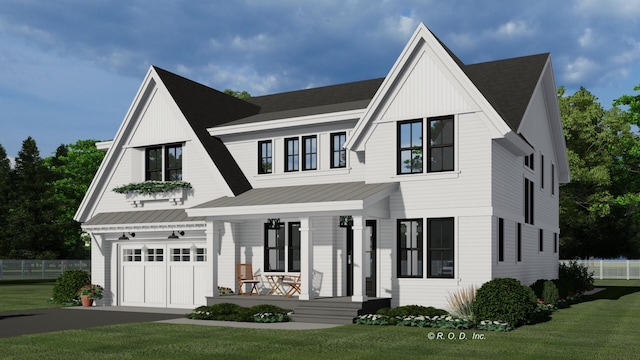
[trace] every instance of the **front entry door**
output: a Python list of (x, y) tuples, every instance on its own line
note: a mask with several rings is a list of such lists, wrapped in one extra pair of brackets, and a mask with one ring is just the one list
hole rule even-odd
[(376, 291), (376, 268), (377, 270), (376, 261), (377, 255), (376, 247), (376, 220), (366, 220), (365, 247), (365, 256), (363, 260), (366, 291), (366, 296), (373, 298), (377, 296)]
[[(377, 255), (376, 246), (377, 248), (376, 229), (376, 220), (366, 220), (366, 226), (363, 263), (364, 267), (365, 285), (366, 286), (365, 293), (369, 297), (376, 297), (376, 283), (377, 267), (376, 263)], [(347, 296), (353, 296), (353, 285), (354, 281), (353, 276), (353, 230), (351, 226), (347, 226), (347, 233), (346, 249), (347, 257), (346, 277), (347, 285)]]

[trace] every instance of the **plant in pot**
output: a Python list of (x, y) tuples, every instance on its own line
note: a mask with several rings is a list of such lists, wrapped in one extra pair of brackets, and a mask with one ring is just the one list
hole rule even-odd
[(92, 306), (94, 300), (101, 299), (103, 296), (104, 289), (100, 285), (92, 284), (86, 284), (79, 289), (78, 292), (80, 296), (81, 300), (83, 306), (87, 307)]

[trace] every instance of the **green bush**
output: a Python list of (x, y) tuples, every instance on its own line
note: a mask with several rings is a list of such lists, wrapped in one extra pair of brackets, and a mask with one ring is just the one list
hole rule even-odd
[(568, 295), (569, 289), (569, 285), (568, 285), (566, 280), (562, 279), (555, 279), (551, 281), (555, 284), (558, 291), (559, 299), (565, 299)]
[(250, 308), (249, 307), (249, 312), (251, 312), (251, 314), (266, 313), (281, 314), (286, 314), (292, 312), (292, 310), (286, 309), (281, 308), (277, 306), (268, 304), (259, 304), (261, 305), (256, 305)]
[(559, 293), (557, 288), (554, 282), (548, 280), (544, 282), (542, 296), (541, 298), (545, 304), (556, 304), (559, 299)]
[(536, 296), (538, 299), (542, 299), (543, 294), (544, 284), (547, 280), (545, 279), (540, 279), (531, 285), (530, 286), (530, 287), (534, 292)]
[(531, 288), (523, 285), (517, 280), (510, 278), (499, 278), (490, 281), (484, 284), (478, 289), (474, 302), (472, 306), (474, 317), (476, 323), (487, 320), (506, 322), (514, 326), (522, 325), (528, 321), (536, 308), (537, 304), (537, 300), (535, 294)]
[(62, 304), (72, 304), (79, 303), (79, 297), (78, 290), (83, 286), (91, 283), (91, 279), (89, 273), (83, 270), (67, 270), (59, 276), (54, 285), (52, 299), (53, 297), (54, 302)]
[(232, 303), (222, 303), (209, 306), (200, 306), (186, 316), (191, 319), (210, 320), (245, 322), (251, 322), (255, 321), (254, 314), (274, 314), (275, 320), (270, 318), (262, 322), (277, 322), (288, 321), (288, 316), (285, 316), (292, 310), (283, 309), (276, 306), (264, 304), (265, 305), (257, 305), (250, 308), (246, 308)]
[(559, 278), (561, 281), (565, 281), (568, 288), (568, 292), (573, 292), (577, 294), (581, 294), (588, 290), (592, 289), (594, 284), (593, 273), (588, 271), (588, 268), (578, 263), (574, 259), (567, 264), (562, 263), (559, 267)]
[(386, 315), (392, 317), (401, 316), (399, 317), (414, 316), (428, 316), (430, 317), (435, 316), (448, 315), (448, 312), (444, 310), (435, 308), (431, 306), (427, 307), (416, 305), (408, 305), (404, 306), (400, 306), (395, 308), (383, 308), (378, 310), (376, 314), (382, 315)]

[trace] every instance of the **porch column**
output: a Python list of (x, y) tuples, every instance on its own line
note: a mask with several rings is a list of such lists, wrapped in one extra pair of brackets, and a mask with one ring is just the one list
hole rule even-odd
[(220, 247), (219, 240), (220, 235), (219, 225), (211, 219), (207, 217), (205, 233), (206, 237), (206, 245), (211, 276), (210, 284), (213, 286), (208, 296), (216, 297), (220, 295), (217, 290), (218, 286), (218, 251)]
[(365, 289), (366, 289), (365, 281), (364, 266), (363, 262), (365, 258), (365, 245), (364, 247), (365, 236), (363, 222), (363, 216), (359, 215), (357, 216), (353, 216), (353, 224), (352, 228), (353, 232), (353, 289), (352, 302), (362, 302), (366, 301)]
[(300, 300), (313, 300), (313, 286), (312, 288), (313, 280), (313, 245), (312, 222), (311, 218), (305, 217), (307, 218), (300, 218), (300, 240), (301, 246), (300, 250), (301, 252), (300, 256), (301, 278), (301, 292), (299, 296)]

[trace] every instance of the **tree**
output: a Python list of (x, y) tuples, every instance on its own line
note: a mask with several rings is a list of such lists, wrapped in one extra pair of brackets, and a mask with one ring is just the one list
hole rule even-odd
[(6, 151), (2, 145), (0, 145), (0, 240), (0, 251), (0, 258), (2, 258), (8, 251), (6, 238), (7, 240), (6, 227), (9, 208), (8, 204), (9, 200), (9, 188), (10, 190), (9, 180), (11, 172), (10, 162), (7, 156)]
[(89, 187), (94, 176), (106, 154), (95, 146), (95, 140), (80, 140), (73, 144), (59, 146), (54, 156), (45, 159), (45, 164), (52, 174), (53, 197), (57, 206), (56, 221), (64, 240), (64, 250), (61, 255), (67, 258), (86, 258), (89, 254), (83, 238), (83, 232), (79, 223), (72, 219)]
[(10, 177), (10, 185), (11, 189), (9, 199), (10, 208), (7, 219), (7, 226), (4, 240), (8, 242), (10, 249), (8, 256), (14, 258), (56, 258), (62, 249), (62, 238), (54, 223), (56, 206), (52, 196), (53, 190), (50, 184), (50, 171), (45, 167), (34, 139), (29, 136), (23, 143), (20, 151), (16, 159), (15, 168)]
[(234, 96), (235, 97), (239, 99), (245, 99), (251, 97), (251, 95), (246, 91), (235, 91), (231, 89), (225, 89), (223, 92), (228, 95)]
[(637, 243), (640, 228), (638, 224), (638, 212), (640, 185), (638, 177), (639, 151), (639, 138), (632, 130), (625, 112), (615, 107), (607, 111), (602, 108), (596, 97), (584, 88), (579, 89), (576, 93), (570, 96), (565, 96), (562, 86), (558, 91), (559, 101), (572, 180), (561, 187), (560, 198), (561, 258), (583, 257), (616, 257), (620, 256), (635, 257), (640, 253)]

